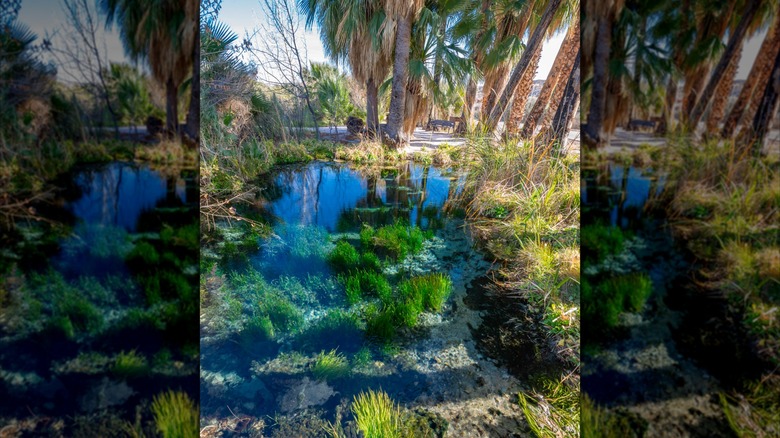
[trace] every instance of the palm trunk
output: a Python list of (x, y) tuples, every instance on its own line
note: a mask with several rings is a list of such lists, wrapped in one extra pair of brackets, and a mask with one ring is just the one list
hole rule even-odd
[(552, 141), (556, 143), (559, 151), (564, 150), (572, 122), (575, 116), (575, 109), (579, 106), (580, 94), (580, 54), (578, 50), (571, 74), (566, 85), (563, 99), (557, 110), (551, 126)]
[[(541, 121), (547, 107), (551, 103), (557, 106), (555, 99), (551, 100), (554, 91), (563, 88), (565, 79), (571, 74), (572, 61), (574, 54), (579, 48), (579, 21), (577, 19), (571, 26), (560, 48), (548, 77), (544, 84), (540, 93), (526, 120), (521, 133), (521, 137), (526, 138), (530, 138), (533, 134), (538, 123)], [(550, 111), (558, 110), (551, 108)]]
[(193, 140), (192, 145), (197, 145), (199, 137), (200, 103), (200, 32), (199, 25), (194, 39), (195, 43), (193, 58), (193, 68), (192, 72), (190, 104), (186, 120), (186, 132), (190, 139)]
[(541, 18), (532, 35), (520, 60), (514, 69), (510, 78), (495, 106), (491, 112), (486, 122), (487, 131), (494, 132), (502, 115), (506, 110), (510, 98), (515, 91), (523, 76), (527, 73), (532, 60), (535, 56), (537, 51), (541, 49), (545, 34), (552, 20), (553, 16), (560, 6), (562, 0), (550, 0)]
[(170, 76), (166, 82), (166, 128), (168, 132), (168, 135), (178, 135), (178, 87)]
[(370, 78), (366, 84), (367, 101), (366, 113), (367, 117), (366, 124), (369, 135), (375, 135), (379, 127), (378, 116), (378, 88), (373, 78)]
[(658, 126), (656, 132), (660, 133), (664, 133), (673, 128), (674, 109), (678, 88), (678, 82), (676, 78), (671, 76), (667, 85), (666, 93), (662, 117), (663, 120), (661, 126)]
[(775, 115), (780, 95), (780, 52), (775, 56), (773, 68), (769, 79), (767, 82), (762, 95), (759, 106), (752, 123), (752, 130), (745, 137), (747, 141), (746, 145), (751, 146), (754, 155), (759, 156), (762, 152), (764, 140)]
[(708, 83), (693, 109), (689, 119), (689, 125), (695, 130), (701, 118), (708, 106), (720, 82), (724, 79), (724, 75), (734, 57), (740, 52), (749, 26), (758, 11), (761, 1), (759, 0), (751, 0), (742, 16), (734, 34), (729, 37), (729, 41), (725, 51), (721, 57), (710, 78)]
[(404, 109), (405, 109), (406, 87), (408, 75), (408, 65), (410, 53), (411, 33), (411, 20), (409, 16), (403, 16), (398, 19), (393, 70), (392, 90), (390, 108), (387, 127), (387, 134), (390, 141), (397, 147), (405, 141), (402, 134)]
[(723, 120), (728, 102), (734, 82), (742, 52), (742, 45), (740, 45), (737, 55), (733, 57), (724, 73), (724, 77), (720, 82), (714, 93), (706, 124), (706, 132), (717, 135), (719, 123)]
[(472, 111), (475, 100), (478, 87), (476, 81), (473, 80), (473, 77), (470, 77), (467, 85), (462, 114), (462, 119), (461, 126), (457, 127), (458, 132), (465, 132), (469, 128), (472, 117)]
[(608, 69), (611, 39), (611, 24), (608, 18), (603, 16), (598, 18), (598, 24), (593, 65), (593, 77), (591, 87), (591, 101), (586, 124), (582, 126), (582, 139), (585, 145), (591, 147), (599, 147), (601, 144), (601, 131), (606, 109), (606, 92), (609, 78)]
[(529, 69), (521, 81), (514, 94), (514, 100), (506, 128), (507, 133), (511, 132), (514, 133), (518, 132), (523, 119), (526, 103), (533, 89), (534, 78), (537, 72), (539, 63), (541, 56), (541, 50), (539, 50)]
[(772, 29), (768, 32), (763, 42), (759, 51), (761, 55), (755, 59), (750, 72), (736, 101), (725, 120), (724, 125), (721, 131), (721, 137), (725, 139), (730, 138), (733, 136), (737, 126), (745, 113), (751, 114), (751, 112), (746, 111), (749, 107), (753, 108), (752, 114), (754, 114), (757, 106), (758, 97), (754, 96), (758, 84), (766, 83), (771, 73), (773, 59), (780, 50), (780, 14), (778, 14), (775, 19)]

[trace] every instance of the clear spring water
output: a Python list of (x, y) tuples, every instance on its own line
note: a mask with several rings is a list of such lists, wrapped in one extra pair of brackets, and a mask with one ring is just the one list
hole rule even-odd
[[(261, 419), (281, 434), (282, 425), (292, 421), (300, 425), (313, 415), (312, 426), (323, 419), (333, 421), (355, 394), (368, 389), (383, 389), (396, 401), (408, 407), (429, 407), (444, 402), (467, 403), (493, 391), (493, 395), (507, 393), (507, 402), (516, 406), (516, 396), (510, 395), (519, 385), (507, 372), (486, 361), (477, 350), (473, 333), (482, 322), (479, 311), (469, 309), (463, 299), (484, 281), (490, 266), (474, 248), (464, 221), (443, 210), (462, 188), (463, 176), (434, 167), (408, 163), (384, 168), (358, 169), (342, 163), (315, 162), (307, 165), (281, 166), (258, 183), (262, 207), (256, 210), (272, 222), (273, 234), (264, 239), (239, 262), (220, 260), (218, 250), (205, 250), (206, 257), (220, 266), (204, 288), (208, 290), (210, 306), (201, 313), (201, 425), (216, 425), (219, 419), (244, 418)], [(441, 313), (423, 313), (417, 328), (402, 330), (389, 346), (366, 338), (363, 328), (320, 332), (314, 328), (328, 313), (340, 310), (360, 313), (362, 304), (350, 306), (345, 299), (344, 287), (324, 258), (340, 238), (360, 246), (358, 233), (364, 223), (376, 228), (402, 220), (434, 233), (420, 253), (397, 263), (387, 263), (382, 270), (393, 285), (406, 276), (442, 271), (453, 279), (453, 292)], [(300, 331), (278, 334), (273, 340), (240, 338), (240, 328), (257, 304), (254, 292), (269, 287), (284, 295), (300, 309), (305, 321)], [(335, 349), (349, 361), (350, 373), (340, 378), (318, 380), (311, 371), (316, 354)], [(254, 274), (249, 284), (235, 285), (231, 276)], [(233, 228), (225, 228), (222, 233), (228, 240), (245, 238)], [(225, 301), (240, 301), (241, 317), (231, 312)], [(506, 428), (519, 426), (506, 420)]]

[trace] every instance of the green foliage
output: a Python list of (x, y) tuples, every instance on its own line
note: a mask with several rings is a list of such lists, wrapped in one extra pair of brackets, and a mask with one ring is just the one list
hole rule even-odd
[(323, 351), (317, 356), (311, 370), (314, 376), (319, 380), (332, 380), (344, 377), (348, 375), (350, 371), (349, 364), (345, 356), (334, 349), (327, 353)]
[(199, 435), (199, 427), (198, 423), (199, 415), (199, 408), (189, 397), (186, 393), (179, 391), (174, 391), (170, 390), (154, 397), (151, 408), (154, 417), (157, 430), (164, 438), (178, 438), (195, 437)]
[(74, 290), (66, 290), (57, 300), (54, 305), (53, 320), (55, 327), (60, 328), (69, 339), (80, 333), (96, 334), (103, 326), (104, 320), (102, 313), (89, 301)]
[(549, 379), (543, 378), (541, 382), (541, 391), (532, 391), (526, 394), (522, 392), (518, 394), (520, 406), (529, 425), (536, 436), (542, 438), (555, 438), (563, 436), (579, 436), (580, 424), (580, 391), (576, 388), (570, 388), (564, 381), (557, 382)]
[(141, 267), (158, 265), (160, 259), (160, 255), (154, 246), (150, 243), (145, 241), (141, 241), (133, 248), (126, 258), (126, 262), (130, 265), (135, 265)]
[(259, 314), (251, 317), (249, 321), (244, 326), (240, 334), (242, 342), (247, 347), (256, 342), (269, 341), (275, 339), (275, 332), (273, 323), (268, 315), (263, 314)]
[(357, 426), (365, 438), (401, 438), (405, 436), (400, 408), (395, 404), (385, 392), (369, 390), (367, 393), (362, 392), (354, 397), (351, 405), (351, 409), (354, 415)]
[(132, 350), (128, 352), (122, 351), (116, 357), (112, 369), (112, 373), (123, 378), (134, 378), (146, 374), (149, 369), (146, 358), (135, 350)]
[(381, 310), (372, 305), (367, 308), (365, 313), (366, 325), (366, 332), (367, 336), (371, 337), (383, 342), (389, 341), (394, 337), (397, 326), (396, 322), (398, 318), (394, 305), (384, 306)]

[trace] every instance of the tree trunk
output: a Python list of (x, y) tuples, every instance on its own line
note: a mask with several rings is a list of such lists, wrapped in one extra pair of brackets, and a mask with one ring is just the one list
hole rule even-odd
[(674, 116), (674, 106), (676, 102), (676, 98), (678, 89), (678, 81), (673, 74), (670, 78), (666, 88), (666, 93), (662, 117), (662, 121), (661, 125), (657, 127), (656, 133), (664, 133), (673, 128)]
[[(521, 135), (522, 138), (530, 138), (534, 133), (536, 126), (542, 118), (549, 103), (557, 105), (554, 99), (551, 102), (551, 98), (553, 91), (564, 87), (564, 81), (571, 73), (571, 69), (575, 55), (579, 48), (579, 39), (580, 33), (579, 22), (576, 18), (575, 21), (571, 26), (560, 48), (550, 72), (540, 92), (539, 96), (526, 119)], [(552, 108), (551, 107), (550, 111), (558, 110)]]
[(773, 59), (780, 50), (780, 14), (778, 14), (775, 19), (773, 26), (767, 34), (758, 53), (762, 55), (756, 58), (751, 68), (751, 70), (736, 101), (725, 120), (724, 125), (721, 131), (721, 137), (725, 139), (730, 138), (733, 136), (737, 126), (745, 113), (752, 114), (747, 111), (748, 107), (753, 107), (753, 115), (757, 107), (758, 96), (754, 96), (758, 84), (766, 83), (771, 73)]
[(168, 132), (168, 135), (178, 135), (178, 87), (170, 76), (166, 82), (166, 128)]
[(537, 51), (541, 49), (545, 34), (552, 20), (553, 16), (560, 6), (562, 0), (550, 0), (541, 18), (532, 35), (520, 60), (514, 69), (511, 76), (495, 106), (486, 121), (487, 131), (494, 132), (502, 115), (506, 111), (510, 98), (515, 91), (522, 78), (528, 70), (532, 60), (535, 56)]
[(580, 57), (579, 49), (573, 65), (572, 72), (566, 85), (563, 99), (557, 110), (551, 126), (551, 139), (556, 144), (559, 152), (563, 150), (566, 146), (566, 142), (575, 114), (575, 109), (579, 106), (580, 94)]
[(191, 92), (189, 108), (186, 120), (186, 133), (192, 141), (192, 145), (197, 147), (199, 136), (200, 106), (200, 31), (199, 26), (196, 31), (193, 58), (193, 66), (191, 84), (190, 83)]
[(746, 137), (746, 145), (751, 146), (754, 155), (759, 156), (762, 152), (764, 140), (775, 115), (780, 94), (780, 52), (775, 57), (773, 66), (769, 81), (767, 81), (761, 97), (759, 106), (752, 123), (752, 128)]
[(401, 145), (405, 140), (402, 133), (404, 112), (405, 108), (406, 88), (408, 73), (408, 65), (410, 53), (411, 33), (411, 20), (409, 16), (398, 17), (397, 29), (393, 70), (392, 89), (391, 99), (387, 127), (387, 134), (390, 142), (397, 147)]
[(746, 9), (742, 14), (738, 25), (734, 33), (730, 37), (725, 51), (721, 57), (710, 78), (705, 88), (693, 109), (689, 118), (689, 125), (695, 130), (701, 118), (708, 106), (720, 82), (724, 79), (725, 73), (733, 59), (741, 50), (748, 28), (748, 27), (758, 11), (761, 1), (759, 0), (751, 0)]
[(367, 101), (366, 112), (366, 124), (369, 135), (376, 135), (379, 127), (378, 116), (378, 88), (373, 78), (370, 78), (366, 84)]
[(611, 37), (611, 24), (609, 18), (602, 16), (598, 18), (596, 42), (593, 64), (593, 78), (591, 84), (591, 100), (590, 107), (585, 125), (582, 126), (582, 139), (584, 144), (589, 147), (593, 147), (598, 148), (601, 144), (601, 131), (606, 109), (606, 93), (609, 77), (608, 67), (610, 51)]
[(506, 132), (515, 133), (519, 131), (523, 118), (527, 101), (533, 89), (534, 79), (538, 69), (538, 65), (541, 57), (541, 48), (537, 54), (527, 72), (521, 81), (514, 93), (514, 100), (507, 123)]

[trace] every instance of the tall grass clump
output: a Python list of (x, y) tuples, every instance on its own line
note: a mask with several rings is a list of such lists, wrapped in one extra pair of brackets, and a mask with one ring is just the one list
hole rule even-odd
[(351, 407), (358, 429), (361, 431), (364, 438), (402, 438), (406, 436), (403, 425), (401, 410), (383, 390), (376, 391), (370, 390), (367, 392), (362, 392), (354, 397)]
[(421, 307), (431, 311), (439, 312), (452, 290), (452, 283), (449, 277), (441, 273), (430, 273), (420, 276), (416, 276), (402, 282), (398, 285), (399, 295), (402, 299), (410, 299), (420, 303)]
[(199, 416), (199, 410), (197, 405), (189, 397), (186, 393), (179, 391), (174, 391), (170, 390), (154, 397), (151, 408), (155, 421), (157, 431), (161, 434), (163, 438), (181, 438), (198, 436), (199, 432), (198, 422)]
[(128, 378), (137, 377), (146, 373), (149, 368), (146, 358), (141, 354), (134, 350), (128, 352), (122, 351), (116, 356), (114, 364), (112, 368), (113, 373), (121, 377)]
[(610, 278), (595, 284), (583, 280), (582, 287), (583, 318), (591, 325), (588, 329), (596, 333), (605, 333), (617, 326), (620, 314), (624, 312), (640, 312), (652, 292), (652, 282), (646, 274), (640, 273), (634, 273), (626, 275)]
[(349, 304), (354, 304), (358, 303), (365, 297), (379, 297), (382, 301), (386, 302), (392, 299), (392, 289), (386, 277), (382, 274), (374, 271), (366, 270), (357, 270), (340, 277), (345, 284), (346, 296)]

